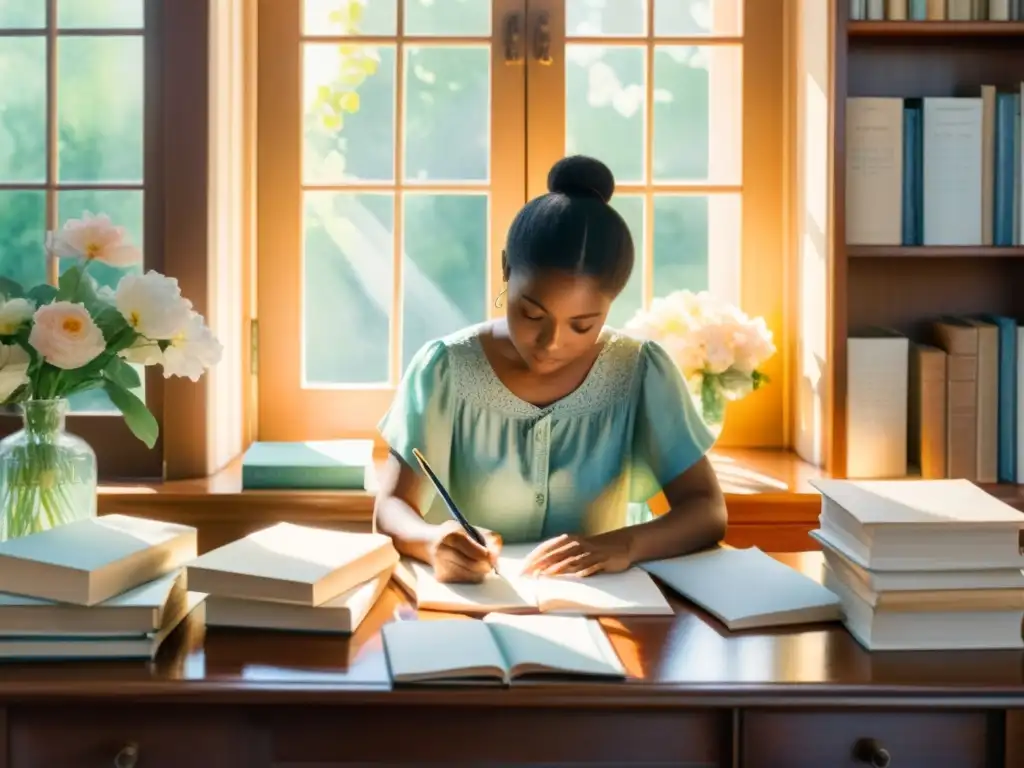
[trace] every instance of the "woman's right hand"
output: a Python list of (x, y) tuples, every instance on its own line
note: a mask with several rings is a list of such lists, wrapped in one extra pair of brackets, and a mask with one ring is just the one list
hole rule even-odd
[(478, 583), (492, 571), (500, 553), (502, 543), (500, 536), (490, 531), (478, 528), (488, 545), (485, 549), (470, 537), (456, 520), (449, 520), (437, 526), (437, 533), (429, 548), (430, 559), (436, 580), (443, 582)]

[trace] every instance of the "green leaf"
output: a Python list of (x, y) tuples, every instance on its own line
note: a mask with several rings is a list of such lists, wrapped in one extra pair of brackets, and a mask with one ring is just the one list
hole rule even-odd
[(139, 398), (116, 382), (110, 379), (105, 379), (103, 386), (111, 401), (122, 413), (129, 428), (148, 448), (153, 448), (158, 437), (159, 429), (156, 419)]
[(71, 301), (85, 304), (88, 308), (97, 302), (94, 284), (85, 273), (83, 267), (79, 265), (74, 265), (61, 274), (59, 279), (58, 300)]
[(104, 370), (106, 377), (123, 387), (130, 390), (141, 387), (141, 381), (136, 369), (119, 356), (114, 356), (107, 364)]
[(24, 290), (20, 284), (15, 281), (5, 277), (0, 277), (0, 292), (6, 299), (21, 298), (25, 295)]
[(35, 286), (28, 291), (27, 297), (36, 303), (37, 306), (49, 304), (56, 300), (59, 291), (54, 286), (43, 283)]

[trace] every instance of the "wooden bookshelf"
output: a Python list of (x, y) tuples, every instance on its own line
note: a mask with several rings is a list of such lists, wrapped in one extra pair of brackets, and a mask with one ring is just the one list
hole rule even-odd
[(975, 37), (1024, 37), (1024, 22), (955, 21), (852, 21), (847, 24), (847, 33), (849, 37), (911, 37), (952, 38)]
[[(1024, 80), (1024, 22), (849, 21), (847, 1), (793, 0), (788, 21), (794, 59), (790, 71), (790, 124), (794, 126), (787, 149), (793, 217), (789, 227), (797, 277), (791, 283), (801, 335), (792, 360), (793, 442), (802, 458), (822, 464), (829, 475), (843, 478), (847, 464), (847, 378), (846, 341), (851, 330), (868, 326), (885, 326), (918, 338), (929, 322), (943, 314), (993, 313), (1024, 319), (1024, 247), (920, 247), (847, 245), (845, 225), (845, 106), (847, 97), (979, 96), (981, 84), (994, 84), (1001, 90), (1017, 89)], [(1021, 504), (1021, 488), (986, 486), (987, 490)]]

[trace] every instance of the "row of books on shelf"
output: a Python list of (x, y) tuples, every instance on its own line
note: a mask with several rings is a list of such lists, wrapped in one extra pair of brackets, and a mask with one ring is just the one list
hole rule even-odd
[(883, 97), (850, 97), (846, 104), (846, 241), (852, 245), (956, 246), (1012, 246), (1022, 244), (1021, 224), (1024, 202), (1021, 192), (1024, 159), (1021, 152), (1021, 103), (1024, 82), (1016, 91), (1000, 91), (993, 85), (981, 85), (978, 96), (907, 98)]
[(930, 322), (917, 339), (886, 329), (867, 329), (851, 334), (847, 347), (847, 476), (853, 478), (899, 478), (919, 472), (924, 479), (961, 478), (980, 483), (1024, 483), (1024, 329), (1013, 318), (987, 315), (975, 317), (943, 317)]
[(1020, 0), (849, 0), (849, 16), (850, 20), (933, 21), (1012, 21), (1024, 19), (1024, 2)]

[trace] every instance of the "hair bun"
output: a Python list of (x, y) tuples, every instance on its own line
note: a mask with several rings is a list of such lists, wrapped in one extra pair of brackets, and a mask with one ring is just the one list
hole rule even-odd
[(548, 175), (547, 185), (550, 192), (563, 194), (568, 196), (593, 197), (607, 203), (611, 200), (615, 187), (615, 179), (610, 169), (602, 161), (586, 156), (576, 155), (563, 158), (553, 165)]

